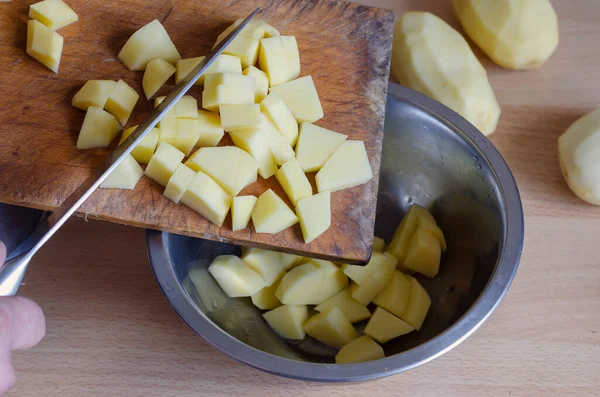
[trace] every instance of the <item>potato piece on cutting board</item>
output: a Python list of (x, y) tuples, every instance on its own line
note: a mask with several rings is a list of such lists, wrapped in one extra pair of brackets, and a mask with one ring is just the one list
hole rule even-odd
[(342, 347), (335, 357), (335, 364), (348, 364), (372, 361), (385, 358), (385, 355), (383, 349), (380, 345), (367, 335), (363, 335), (355, 339)]
[(240, 104), (236, 105), (219, 105), (219, 111), (222, 125), (225, 131), (229, 132), (237, 130), (255, 127), (261, 123), (261, 117), (260, 106), (257, 104)]
[[(146, 135), (135, 147), (131, 152), (131, 155), (140, 163), (145, 164), (149, 163), (153, 155), (158, 144), (160, 132), (159, 128), (152, 128)], [(119, 142), (120, 146), (138, 126), (137, 125), (124, 130)]]
[(343, 142), (347, 140), (347, 135), (341, 134), (318, 126), (310, 123), (301, 123), (299, 130), (299, 134), (298, 141), (296, 145), (296, 157), (301, 167), (304, 172), (311, 172), (320, 170), (325, 163)]
[(293, 340), (299, 340), (304, 339), (305, 333), (302, 326), (308, 317), (308, 308), (304, 305), (284, 305), (263, 314), (263, 318), (267, 321), (268, 325), (280, 336), (283, 338)]
[(200, 138), (196, 143), (196, 147), (216, 147), (224, 135), (224, 130), (222, 126), (219, 114), (203, 110), (198, 110), (198, 121), (200, 128)]
[(259, 68), (268, 75), (270, 88), (295, 79), (300, 75), (300, 61), (298, 48), (296, 39), (292, 36), (278, 36), (274, 37), (260, 39), (260, 49), (258, 59)]
[(549, 0), (532, 0), (526, 1), (504, 0), (483, 1), (471, 0), (454, 0), (453, 4), (456, 15), (466, 33), (487, 55), (499, 65), (513, 69), (526, 69), (537, 68), (543, 65), (554, 52), (558, 45), (559, 37), (557, 16)]
[(176, 204), (178, 204), (188, 187), (192, 182), (196, 175), (196, 172), (191, 169), (183, 164), (179, 164), (175, 171), (169, 180), (164, 191), (163, 195), (168, 198)]
[(252, 219), (254, 227), (257, 233), (264, 233), (275, 234), (280, 232), (297, 223), (298, 219), (294, 213), (287, 205), (272, 189), (267, 189), (258, 199), (252, 213)]
[[(238, 74), (242, 73), (241, 61), (239, 57), (226, 54), (222, 54), (218, 56), (206, 70), (202, 76), (198, 79), (195, 85), (203, 85), (206, 76), (211, 74), (229, 72)], [(176, 66), (177, 70), (175, 76), (176, 83), (178, 83), (182, 80), (202, 61), (204, 57), (195, 57), (197, 58), (182, 59), (177, 62)]]
[(169, 180), (179, 165), (181, 161), (185, 156), (183, 152), (180, 151), (168, 143), (164, 142), (158, 145), (158, 148), (145, 169), (145, 175), (162, 186), (166, 186)]
[(36, 20), (29, 20), (27, 27), (27, 39), (26, 50), (27, 54), (54, 72), (58, 73), (59, 66), (63, 48), (64, 39), (59, 34)]
[(261, 276), (247, 264), (238, 257), (233, 255), (223, 255), (214, 259), (208, 269), (209, 272), (226, 294), (230, 297), (245, 297), (250, 296), (259, 291), (266, 285)]
[(297, 204), (298, 200), (308, 197), (312, 195), (312, 187), (308, 179), (304, 173), (298, 161), (295, 158), (288, 161), (284, 164), (281, 167), (275, 174), (277, 180), (280, 184), (294, 206)]
[(134, 158), (128, 154), (112, 173), (104, 180), (100, 186), (100, 188), (109, 188), (133, 190), (141, 178), (144, 174), (143, 170)]
[(130, 71), (141, 71), (145, 70), (148, 62), (156, 58), (160, 58), (174, 64), (181, 59), (180, 55), (164, 27), (159, 21), (155, 19), (135, 32), (127, 41), (117, 56)]
[(269, 178), (277, 172), (277, 164), (270, 148), (268, 136), (263, 132), (261, 128), (251, 128), (245, 130), (233, 131), (229, 133), (235, 145), (250, 154), (258, 163), (258, 173), (262, 178), (267, 179)]
[(166, 83), (171, 76), (175, 73), (176, 69), (172, 64), (165, 60), (157, 58), (148, 62), (143, 78), (142, 84), (145, 96), (149, 99), (156, 94), (161, 87)]
[(259, 103), (267, 96), (269, 88), (269, 84), (268, 77), (264, 72), (254, 66), (250, 66), (243, 70), (243, 75), (255, 78), (254, 79), (255, 102)]
[(250, 221), (252, 212), (256, 203), (257, 199), (255, 196), (250, 195), (248, 196), (238, 196), (233, 198), (232, 207), (231, 206), (232, 216), (232, 230), (235, 231), (245, 229)]
[(248, 104), (254, 104), (254, 89), (248, 85), (241, 86), (221, 84), (216, 86), (206, 88), (202, 93), (202, 107), (210, 111), (216, 112), (219, 110), (219, 106), (225, 105)]
[(112, 89), (108, 97), (104, 106), (104, 109), (116, 117), (120, 124), (124, 127), (139, 99), (139, 94), (125, 82), (123, 80), (119, 80)]
[(286, 142), (291, 146), (295, 146), (298, 135), (298, 125), (291, 111), (280, 96), (276, 93), (272, 92), (263, 99), (260, 105), (263, 110), (273, 123)]
[(308, 122), (312, 123), (322, 118), (324, 114), (313, 80), (311, 76), (306, 76), (272, 87), (269, 91), (279, 94), (291, 111), (296, 119), (298, 123)]
[(315, 195), (300, 199), (296, 205), (296, 213), (298, 217), (304, 239), (306, 244), (311, 242), (327, 230), (331, 224), (331, 196), (330, 191), (325, 191)]
[(303, 328), (306, 334), (329, 346), (336, 348), (340, 348), (359, 337), (357, 332), (349, 321), (345, 317), (342, 311), (338, 307), (334, 307), (324, 312), (314, 315), (304, 323)]
[(103, 109), (109, 96), (116, 84), (116, 82), (111, 80), (89, 80), (84, 85), (72, 98), (72, 106), (82, 110), (86, 110), (91, 106)]
[(29, 17), (38, 21), (53, 30), (58, 30), (75, 22), (78, 21), (78, 16), (63, 0), (45, 0), (31, 5), (29, 11)]
[(232, 202), (232, 198), (221, 186), (202, 171), (198, 171), (192, 182), (186, 190), (180, 201), (183, 204), (194, 210), (214, 224), (221, 227), (229, 211)]
[(76, 145), (77, 149), (85, 149), (103, 147), (108, 147), (114, 139), (121, 129), (121, 126), (115, 117), (101, 108), (90, 106), (87, 111), (80, 131)]
[(316, 175), (315, 179), (318, 191), (321, 192), (328, 190), (334, 192), (340, 190), (357, 186), (368, 182), (373, 176), (371, 168), (364, 144), (364, 142), (360, 141), (349, 140), (342, 143), (325, 163)]

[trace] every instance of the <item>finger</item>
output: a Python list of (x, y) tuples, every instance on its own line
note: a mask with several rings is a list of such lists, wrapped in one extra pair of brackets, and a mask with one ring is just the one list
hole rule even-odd
[(30, 348), (35, 345), (42, 339), (45, 334), (45, 319), (41, 309), (35, 302), (23, 297), (0, 297), (0, 345), (5, 341), (9, 341), (8, 346), (10, 350)]
[(0, 266), (3, 264), (6, 257), (6, 247), (2, 241), (0, 241)]
[(4, 393), (11, 389), (14, 384), (16, 379), (15, 372), (10, 359), (10, 351), (0, 351), (0, 396), (4, 395)]

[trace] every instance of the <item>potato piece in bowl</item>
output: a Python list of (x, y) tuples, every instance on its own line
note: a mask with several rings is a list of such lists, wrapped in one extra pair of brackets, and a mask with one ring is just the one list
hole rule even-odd
[(357, 332), (350, 322), (345, 317), (342, 311), (338, 307), (334, 307), (326, 311), (315, 315), (308, 319), (303, 325), (303, 329), (307, 334), (328, 346), (336, 348), (340, 348), (355, 339), (359, 336)]
[(342, 347), (335, 357), (335, 364), (347, 364), (364, 362), (376, 360), (384, 358), (385, 356), (383, 349), (380, 345), (367, 335), (364, 335), (355, 339)]
[(415, 330), (415, 327), (401, 319), (393, 315), (381, 307), (377, 307), (368, 322), (364, 332), (378, 342), (383, 343), (395, 338), (409, 333)]
[(308, 317), (308, 310), (306, 305), (283, 305), (263, 314), (263, 317), (274, 331), (283, 338), (293, 340), (299, 340), (304, 339), (305, 333), (302, 326)]
[(246, 263), (236, 256), (230, 255), (224, 255), (216, 257), (208, 269), (209, 272), (226, 294), (230, 297), (245, 297), (250, 296), (259, 291), (264, 287), (265, 283), (261, 276)]

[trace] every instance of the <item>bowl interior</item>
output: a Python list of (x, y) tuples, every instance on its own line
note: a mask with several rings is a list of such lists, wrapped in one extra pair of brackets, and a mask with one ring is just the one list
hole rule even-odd
[[(415, 202), (430, 209), (444, 232), (448, 243), (448, 251), (443, 255), (440, 274), (433, 280), (418, 276), (432, 298), (432, 306), (422, 329), (384, 344), (386, 356), (397, 354), (429, 341), (446, 330), (470, 308), (487, 285), (495, 269), (504, 240), (505, 222), (501, 191), (496, 177), (487, 159), (466, 134), (456, 129), (454, 123), (418, 103), (393, 94), (398, 87), (391, 86), (388, 97), (376, 224), (376, 235), (389, 241), (396, 227), (410, 206)], [(179, 286), (194, 304), (198, 314), (241, 342), (259, 350), (282, 357), (305, 362), (332, 363), (335, 351), (310, 338), (300, 342), (283, 341), (266, 325), (261, 316), (262, 312), (253, 306), (250, 299), (230, 299), (221, 290), (206, 270), (213, 258), (222, 254), (240, 254), (240, 248), (228, 244), (163, 233), (162, 238), (168, 262)], [(174, 299), (176, 294), (170, 297), (168, 288), (165, 292), (168, 299)], [(202, 332), (184, 318), (196, 332)]]

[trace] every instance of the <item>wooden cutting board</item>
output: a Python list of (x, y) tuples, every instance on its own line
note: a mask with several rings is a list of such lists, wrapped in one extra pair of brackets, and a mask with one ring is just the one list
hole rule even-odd
[[(70, 106), (71, 97), (89, 79), (123, 79), (140, 93), (141, 97), (127, 126), (138, 124), (149, 112), (152, 103), (145, 99), (141, 85), (143, 72), (129, 72), (117, 58), (118, 52), (133, 32), (154, 19), (161, 20), (184, 59), (207, 54), (219, 33), (236, 19), (248, 15), (257, 5), (263, 9), (259, 16), (271, 23), (284, 34), (297, 36), (301, 58), (302, 75), (312, 75), (326, 115), (317, 124), (365, 142), (374, 176), (368, 184), (334, 193), (332, 197), (332, 224), (328, 231), (308, 245), (304, 244), (299, 225), (275, 235), (257, 234), (252, 227), (232, 233), (230, 217), (221, 229), (188, 208), (174, 204), (162, 196), (163, 188), (144, 176), (133, 191), (107, 189), (98, 191), (81, 207), (80, 215), (146, 228), (158, 229), (181, 234), (260, 247), (275, 246), (289, 252), (303, 252), (321, 258), (340, 257), (349, 262), (365, 262), (370, 256), (375, 214), (386, 93), (394, 16), (392, 12), (351, 3), (326, 0), (199, 1), (151, 0), (89, 2), (82, 0), (72, 0), (68, 3), (79, 15), (79, 22), (58, 31), (64, 38), (63, 54), (58, 76), (25, 54), (28, 6), (36, 1), (0, 3), (0, 147), (0, 201), (54, 211), (113, 149), (77, 150), (75, 144), (85, 113)], [(260, 180), (240, 193), (259, 195), (268, 188), (272, 188), (290, 204), (274, 177), (264, 180)], [(201, 87), (195, 87), (189, 93), (201, 101)], [(158, 94), (165, 94), (174, 85), (171, 80)], [(222, 145), (231, 144), (231, 140), (223, 139)]]

